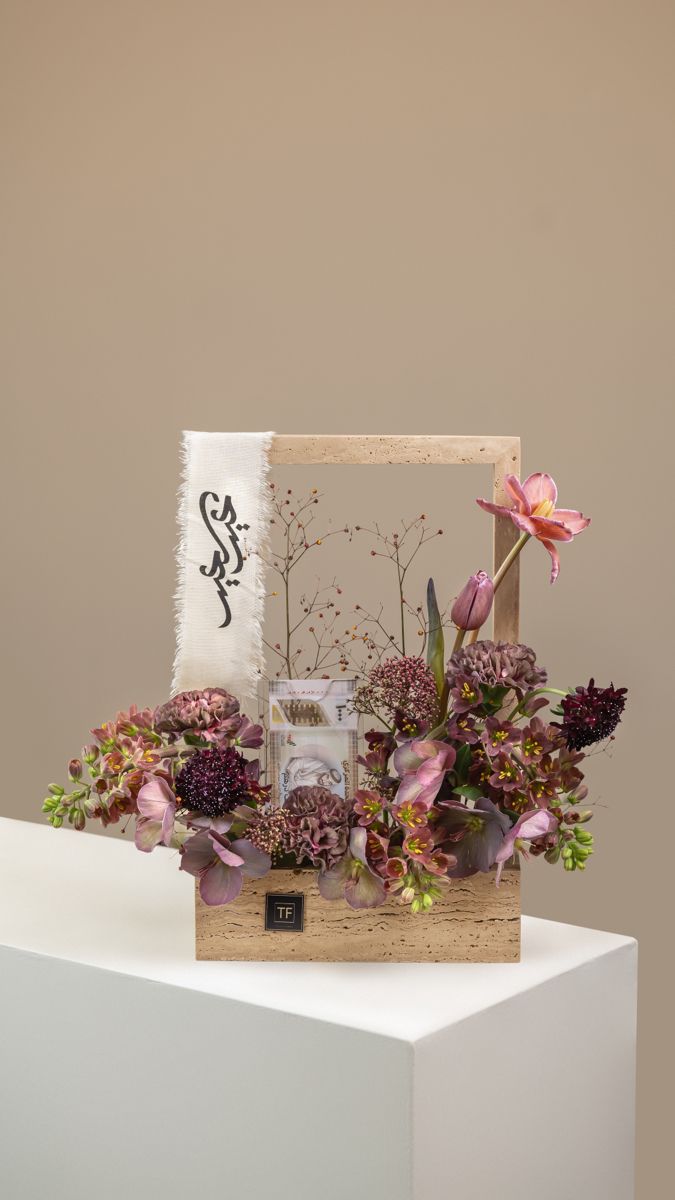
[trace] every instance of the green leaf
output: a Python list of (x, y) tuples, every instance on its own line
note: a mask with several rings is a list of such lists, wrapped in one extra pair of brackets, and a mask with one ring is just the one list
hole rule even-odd
[(211, 744), (198, 734), (195, 733), (185, 732), (183, 736), (184, 741), (188, 746), (195, 747), (206, 748)]
[(483, 795), (483, 791), (478, 787), (466, 784), (458, 786), (453, 789), (453, 792), (466, 798), (472, 800), (476, 800)]
[(427, 589), (428, 629), (427, 658), (427, 664), (433, 673), (441, 706), (440, 718), (443, 719), (447, 710), (448, 689), (445, 674), (445, 652), (443, 627), (437, 601), (433, 579), (429, 579)]
[[(458, 749), (454, 766), (455, 775), (459, 784), (466, 779), (471, 760), (471, 747), (465, 743)], [(458, 790), (456, 787), (454, 790)]]

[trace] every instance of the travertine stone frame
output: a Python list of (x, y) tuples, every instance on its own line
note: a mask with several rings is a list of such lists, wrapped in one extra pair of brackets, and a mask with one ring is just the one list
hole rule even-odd
[[(217, 908), (203, 904), (196, 889), (196, 959), (254, 961), (304, 961), (501, 962), (520, 961), (520, 872), (516, 869), (506, 870), (500, 888), (496, 889), (494, 871), (451, 883), (429, 914), (414, 915), (394, 899), (374, 910), (351, 910), (345, 903), (324, 901), (318, 893), (315, 870), (274, 870), (261, 880), (246, 880), (242, 894), (234, 903)], [(273, 440), (270, 453), (271, 465), (410, 465), (459, 466), (489, 464), (493, 467), (492, 498), (498, 504), (510, 503), (503, 483), (509, 473), (520, 475), (520, 438), (507, 436), (395, 435), (277, 435)], [(516, 559), (495, 597), (493, 616), (494, 640), (519, 641), (519, 571)], [(265, 897), (267, 893), (303, 892), (305, 899), (305, 924), (303, 933), (264, 930)], [(510, 521), (496, 519), (494, 534), (494, 568), (495, 572), (517, 540), (518, 531)]]

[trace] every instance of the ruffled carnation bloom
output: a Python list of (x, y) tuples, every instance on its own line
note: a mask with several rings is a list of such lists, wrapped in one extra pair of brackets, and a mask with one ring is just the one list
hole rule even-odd
[(457, 688), (461, 680), (467, 681), (477, 687), (502, 687), (514, 690), (519, 696), (546, 684), (547, 672), (536, 664), (536, 652), (526, 645), (480, 640), (472, 644), (464, 646), (453, 653), (448, 663), (446, 673), (448, 684), (451, 689)]
[(606, 688), (597, 688), (592, 678), (587, 687), (579, 686), (562, 700), (563, 720), (558, 726), (569, 749), (573, 751), (579, 751), (590, 745), (611, 736), (619, 723), (625, 706), (626, 688), (615, 689), (613, 684)]
[(207, 688), (202, 690), (191, 690), (180, 693), (157, 708), (154, 714), (154, 721), (156, 729), (161, 732), (179, 735), (189, 732), (209, 731), (239, 712), (239, 701), (222, 688)]
[(560, 541), (569, 542), (590, 524), (590, 520), (575, 510), (557, 508), (557, 486), (550, 475), (543, 473), (533, 473), (522, 483), (514, 474), (506, 475), (505, 486), (513, 502), (512, 506), (499, 505), (484, 499), (478, 499), (477, 503), (485, 510), (495, 515), (508, 517), (521, 531), (539, 540), (549, 553), (552, 561), (551, 583), (555, 582), (559, 571), (559, 556), (555, 542)]
[(344, 800), (325, 788), (318, 786), (299, 786), (292, 790), (287, 799), (284, 808), (287, 831), (286, 847), (294, 853), (298, 861), (308, 860), (316, 867), (331, 867), (346, 853), (349, 837), (349, 823), (350, 805)]

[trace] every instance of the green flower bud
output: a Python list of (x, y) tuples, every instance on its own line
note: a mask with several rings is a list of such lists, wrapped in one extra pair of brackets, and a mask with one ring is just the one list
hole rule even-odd
[(563, 859), (563, 863), (564, 869), (568, 871), (572, 871), (576, 869), (576, 864), (571, 856)]
[(51, 824), (55, 828), (60, 828), (63, 823), (63, 817), (54, 815), (50, 819)]
[(59, 785), (52, 783), (48, 785), (48, 790), (51, 795), (58, 797), (64, 794), (65, 789)]
[(592, 845), (594, 841), (594, 835), (580, 827), (576, 826), (574, 831), (577, 842), (584, 844)]

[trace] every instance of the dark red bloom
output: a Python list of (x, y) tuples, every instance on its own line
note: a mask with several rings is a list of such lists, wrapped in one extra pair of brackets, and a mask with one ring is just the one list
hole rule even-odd
[(576, 751), (611, 736), (620, 721), (625, 705), (626, 688), (615, 689), (613, 684), (606, 688), (597, 688), (592, 678), (587, 688), (579, 686), (562, 700), (563, 722), (557, 726), (562, 730), (568, 748)]
[(247, 771), (247, 760), (235, 748), (201, 750), (191, 756), (177, 776), (175, 788), (180, 806), (216, 819), (247, 800), (251, 793), (251, 780)]

